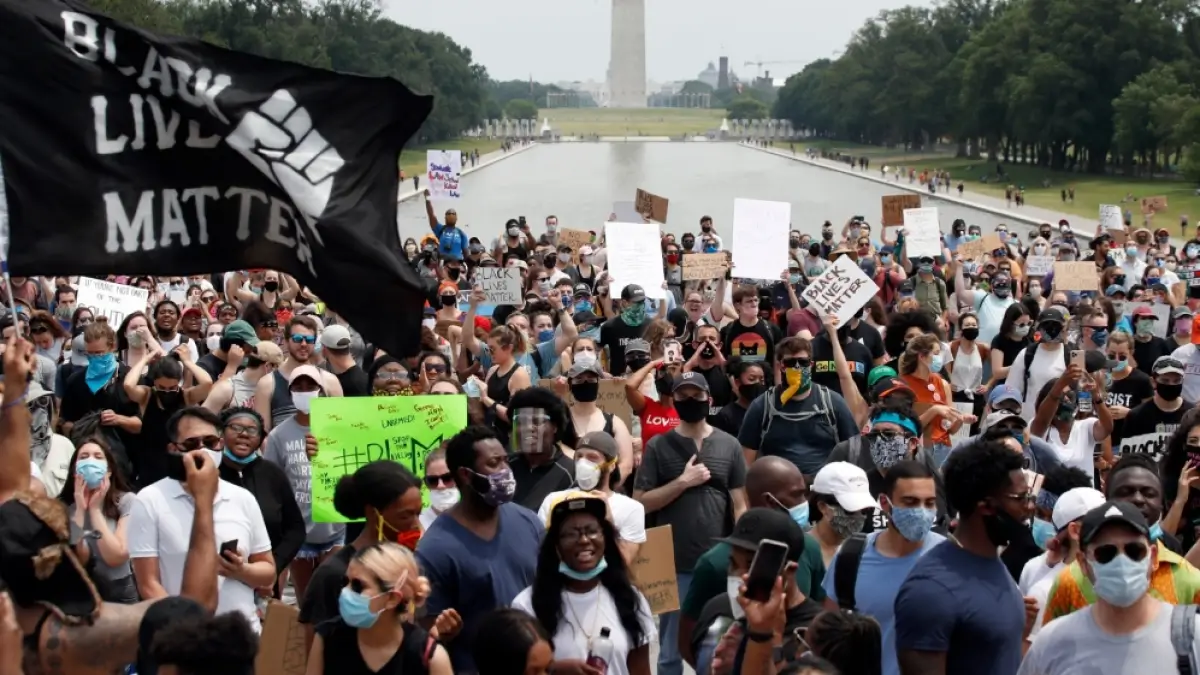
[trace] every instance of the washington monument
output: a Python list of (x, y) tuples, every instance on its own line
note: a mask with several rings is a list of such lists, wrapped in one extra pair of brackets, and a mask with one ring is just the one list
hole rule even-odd
[(607, 79), (608, 89), (608, 103), (609, 107), (632, 108), (643, 108), (647, 106), (646, 69), (645, 0), (612, 0), (611, 53)]

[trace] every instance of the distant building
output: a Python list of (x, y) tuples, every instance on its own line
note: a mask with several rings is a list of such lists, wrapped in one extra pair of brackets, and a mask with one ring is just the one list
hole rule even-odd
[(715, 89), (718, 87), (720, 76), (716, 68), (712, 62), (709, 62), (706, 68), (697, 75), (696, 80), (697, 80)]
[(729, 59), (725, 56), (719, 57), (719, 66), (718, 81), (716, 87), (718, 89), (727, 89), (730, 85)]
[(607, 75), (608, 93), (607, 104), (612, 107), (643, 108), (647, 106), (645, 0), (612, 0), (612, 14), (610, 64)]

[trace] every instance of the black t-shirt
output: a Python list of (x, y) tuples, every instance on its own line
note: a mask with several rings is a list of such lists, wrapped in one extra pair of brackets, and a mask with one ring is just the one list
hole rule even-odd
[[(60, 415), (61, 421), (76, 423), (89, 414), (110, 410), (119, 415), (129, 417), (141, 417), (139, 405), (129, 399), (123, 388), (123, 382), (129, 371), (127, 366), (119, 364), (113, 378), (103, 387), (93, 393), (86, 381), (87, 367), (81, 368), (67, 379), (63, 394)], [(108, 443), (127, 480), (131, 482), (135, 477), (132, 455), (136, 452), (138, 435), (129, 433), (115, 426), (98, 426), (98, 431)]]
[(1137, 339), (1133, 339), (1133, 353), (1139, 370), (1149, 375), (1154, 362), (1160, 357), (1170, 355), (1176, 347), (1173, 343), (1153, 335), (1149, 340), (1143, 342)]
[(879, 330), (863, 321), (859, 320), (858, 326), (850, 329), (851, 337), (857, 342), (866, 347), (871, 357), (872, 363), (877, 360), (883, 358), (886, 354), (884, 343)]
[(339, 595), (345, 584), (345, 577), (348, 566), (356, 551), (352, 545), (348, 543), (333, 555), (327, 558), (314, 572), (300, 605), (299, 621), (316, 627), (339, 618)]
[(774, 363), (774, 346), (780, 340), (778, 327), (760, 319), (752, 327), (747, 327), (737, 320), (725, 326), (721, 331), (723, 351), (727, 359), (737, 355), (745, 361), (764, 363), (764, 369)]
[[(1031, 343), (1028, 337), (1015, 340), (1003, 334), (997, 334), (993, 339), (990, 346), (992, 350), (998, 350), (1003, 354), (1002, 365), (1007, 367), (1012, 365), (1018, 354)], [(999, 384), (1005, 383), (1005, 378), (999, 378), (995, 381)]]
[(215, 384), (227, 366), (227, 361), (218, 358), (213, 351), (197, 359), (196, 365), (207, 373)]
[(735, 398), (729, 378), (721, 366), (715, 366), (706, 370), (698, 367), (693, 369), (693, 372), (703, 374), (709, 386), (712, 403), (708, 420), (712, 424), (720, 410)]
[(1162, 411), (1151, 398), (1130, 411), (1124, 422), (1121, 440), (1114, 439), (1113, 444), (1114, 454), (1138, 453), (1151, 455), (1154, 460), (1161, 460), (1165, 453), (1167, 441), (1177, 428), (1183, 416), (1189, 409), (1187, 405), (1181, 405), (1178, 410), (1167, 412)]
[[(1149, 376), (1140, 370), (1130, 368), (1130, 373), (1122, 379), (1113, 379), (1112, 385), (1106, 395), (1106, 403), (1109, 407), (1120, 406), (1132, 410), (1153, 396), (1153, 390)], [(1112, 435), (1114, 448), (1118, 447), (1123, 435), (1125, 419), (1115, 420)]]
[(368, 396), (371, 392), (371, 384), (368, 379), (366, 371), (360, 366), (356, 364), (342, 373), (336, 376), (341, 385), (343, 392), (343, 396), (347, 397)]
[[(833, 347), (827, 333), (821, 333), (812, 342), (812, 378), (815, 383), (820, 384), (841, 395), (842, 391), (834, 358)], [(867, 373), (871, 370), (873, 362), (868, 348), (855, 339), (841, 345), (853, 378), (861, 395), (865, 398), (867, 393)]]
[(728, 404), (723, 406), (720, 411), (710, 423), (714, 427), (736, 437), (740, 434), (740, 430), (748, 408), (743, 407), (737, 400), (733, 400)]
[(614, 375), (619, 376), (624, 374), (626, 369), (625, 354), (625, 348), (630, 340), (639, 338), (643, 335), (646, 325), (646, 321), (637, 326), (629, 326), (619, 315), (603, 323), (601, 327), (599, 342), (602, 348), (607, 348), (609, 356), (609, 372)]
[(525, 454), (512, 454), (510, 465), (516, 485), (516, 489), (513, 502), (533, 511), (538, 512), (545, 498), (553, 492), (570, 489), (574, 483), (574, 462), (563, 453), (557, 451), (553, 461), (533, 468), (529, 463)]

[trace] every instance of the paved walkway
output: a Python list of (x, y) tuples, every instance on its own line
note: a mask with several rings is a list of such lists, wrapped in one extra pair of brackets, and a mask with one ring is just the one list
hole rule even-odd
[[(487, 167), (498, 162), (536, 147), (537, 142), (526, 145), (519, 145), (508, 151), (501, 149), (481, 155), (480, 160), (475, 166), (469, 166), (463, 169), (462, 174), (464, 176)], [(416, 190), (411, 189), (412, 181), (409, 177), (402, 185), (398, 197), (398, 202), (403, 202), (424, 194), (425, 185)]]

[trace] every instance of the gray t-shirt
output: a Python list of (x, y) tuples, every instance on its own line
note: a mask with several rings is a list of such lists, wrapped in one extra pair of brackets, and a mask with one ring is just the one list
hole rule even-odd
[[(1158, 614), (1150, 625), (1129, 635), (1112, 635), (1104, 631), (1096, 624), (1093, 614), (1094, 606), (1090, 606), (1055, 620), (1044, 626), (1036, 636), (1018, 671), (1018, 675), (1141, 675), (1151, 673), (1177, 673), (1176, 655), (1171, 640), (1170, 624), (1173, 606), (1155, 599), (1159, 607)], [(1193, 654), (1200, 653), (1200, 627), (1196, 627)]]
[[(128, 559), (115, 567), (107, 565), (102, 559), (97, 558), (95, 565), (95, 573), (104, 579), (115, 580), (124, 579), (132, 574), (131, 565)], [(123, 493), (118, 501), (118, 508), (120, 519), (127, 517), (131, 512), (136, 497), (135, 493)], [(119, 521), (111, 518), (105, 517), (105, 521), (109, 531), (116, 535)], [(90, 512), (85, 512), (84, 530), (93, 530)]]
[(314, 523), (312, 519), (311, 481), (310, 463), (305, 448), (305, 436), (310, 433), (310, 427), (299, 424), (293, 416), (279, 424), (270, 433), (265, 443), (263, 453), (264, 458), (282, 468), (286, 474), (293, 489), (296, 502), (304, 516), (307, 534), (305, 543), (314, 544), (329, 544), (342, 536), (345, 531), (345, 525), (336, 523)]

